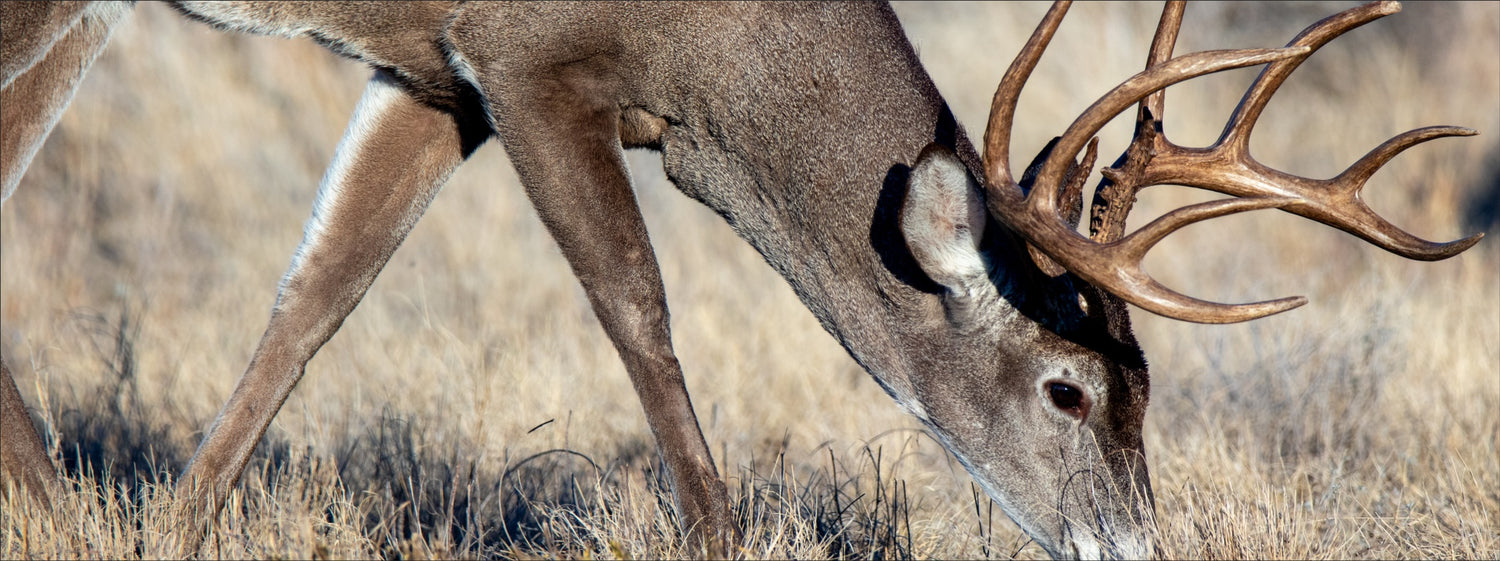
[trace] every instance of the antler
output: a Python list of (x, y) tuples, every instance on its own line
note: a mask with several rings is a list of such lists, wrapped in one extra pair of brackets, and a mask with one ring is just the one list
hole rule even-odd
[[(1475, 131), (1459, 127), (1430, 127), (1407, 132), (1386, 141), (1333, 179), (1315, 180), (1266, 167), (1249, 156), (1249, 137), (1256, 120), (1277, 88), (1313, 51), (1350, 29), (1400, 10), (1396, 2), (1375, 2), (1325, 18), (1303, 31), (1284, 48), (1200, 52), (1169, 59), (1181, 21), (1182, 2), (1170, 2), (1163, 13), (1145, 70), (1108, 92), (1080, 115), (1054, 142), (1025, 194), (1012, 178), (1008, 162), (1010, 131), (1019, 93), (1068, 8), (1068, 2), (1056, 2), (1008, 70), (994, 98), (985, 140), (985, 170), (989, 211), (1069, 272), (1133, 304), (1166, 317), (1205, 323), (1229, 323), (1255, 319), (1303, 305), (1307, 299), (1298, 297), (1232, 306), (1199, 300), (1168, 289), (1145, 273), (1140, 264), (1146, 252), (1167, 235), (1187, 225), (1219, 216), (1267, 208), (1278, 208), (1348, 231), (1382, 248), (1411, 259), (1434, 260), (1450, 257), (1476, 244), (1483, 234), (1448, 243), (1432, 243), (1402, 231), (1369, 209), (1357, 196), (1370, 176), (1384, 164), (1412, 145), (1441, 137), (1474, 135)], [(1168, 141), (1161, 132), (1162, 90), (1170, 85), (1212, 72), (1268, 63), (1235, 110), (1219, 140), (1207, 148), (1183, 148)], [(1110, 119), (1136, 102), (1140, 103), (1135, 139), (1115, 167), (1102, 170), (1106, 180), (1097, 191), (1091, 219), (1091, 239), (1081, 236), (1058, 210), (1059, 196), (1077, 197), (1069, 187), (1092, 166), (1091, 157), (1079, 171), (1073, 158)], [(1122, 236), (1125, 218), (1139, 189), (1155, 184), (1177, 184), (1215, 191), (1238, 197), (1186, 206), (1168, 213), (1131, 234)]]

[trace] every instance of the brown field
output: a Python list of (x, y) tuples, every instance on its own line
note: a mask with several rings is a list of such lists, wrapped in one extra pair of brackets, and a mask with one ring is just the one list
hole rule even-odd
[[(1389, 136), (1424, 125), (1453, 124), (1479, 129), (1478, 138), (1441, 140), (1402, 155), (1370, 182), (1366, 200), (1396, 223), (1432, 240), (1488, 231), (1492, 237), (1458, 258), (1431, 264), (1405, 261), (1337, 231), (1283, 213), (1261, 212), (1192, 228), (1159, 246), (1147, 264), (1163, 281), (1200, 297), (1235, 301), (1304, 294), (1310, 305), (1273, 318), (1231, 326), (1192, 325), (1134, 313), (1155, 379), (1146, 437), (1163, 552), (1169, 558), (1490, 558), (1500, 550), (1500, 230), (1500, 4), (1413, 4), (1324, 48), (1285, 86), (1259, 126), (1254, 148), (1263, 161), (1299, 174), (1329, 177)], [(1, 216), (0, 343), (70, 490), (51, 514), (14, 500), (0, 504), (0, 558), (152, 558), (173, 543), (166, 493), (250, 358), (327, 162), (369, 72), (310, 43), (221, 33), (145, 4), (118, 32)], [(682, 553), (654, 446), (622, 366), (564, 262), (527, 203), (500, 147), (491, 142), (454, 177), (280, 412), (203, 555), (216, 558), (673, 557)], [(780, 278), (714, 214), (674, 190), (651, 152), (630, 154), (672, 307), (675, 341), (702, 424), (736, 500), (753, 557), (1035, 558), (1045, 554), (975, 492), (964, 470), (893, 403), (818, 325)], [(1023, 96), (1015, 158), (1023, 162), (1097, 95), (1139, 69), (1157, 17), (1155, 5), (1077, 5)], [(971, 134), (981, 133), (992, 88), (1045, 6), (940, 4), (897, 7), (933, 78)], [(1215, 6), (1191, 6), (1178, 50), (1281, 45), (1304, 26), (1344, 5)], [(1237, 71), (1173, 88), (1167, 97), (1168, 130), (1184, 145), (1211, 142), (1254, 71)], [(1143, 197), (1143, 211), (1157, 212), (1204, 196), (1161, 186)], [(1128, 129), (1123, 119), (1104, 131), (1103, 161), (1122, 150)]]

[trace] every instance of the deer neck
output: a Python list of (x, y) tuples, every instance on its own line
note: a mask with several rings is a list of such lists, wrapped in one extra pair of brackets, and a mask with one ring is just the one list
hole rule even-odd
[[(926, 145), (935, 141), (952, 146), (972, 170), (979, 170), (979, 157), (922, 67), (889, 8), (880, 5), (871, 19), (841, 21), (850, 9), (818, 14), (819, 37), (800, 42), (798, 33), (780, 33), (775, 40), (786, 43), (736, 55), (733, 69), (706, 65), (684, 68), (682, 60), (698, 60), (699, 54), (674, 50), (677, 61), (660, 79), (684, 94), (674, 99), (657, 98), (646, 108), (673, 123), (660, 142), (667, 174), (681, 190), (715, 210), (783, 276), (825, 329), (903, 405), (925, 418), (913, 397), (912, 380), (920, 368), (912, 360), (941, 346), (947, 332), (938, 295), (943, 289), (923, 274), (907, 248), (898, 221), (911, 164)], [(998, 257), (1002, 271), (1011, 255)]]

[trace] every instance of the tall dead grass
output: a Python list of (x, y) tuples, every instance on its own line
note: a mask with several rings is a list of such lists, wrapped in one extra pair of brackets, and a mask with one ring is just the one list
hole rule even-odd
[[(116, 36), (0, 218), (0, 344), (68, 479), (68, 491), (50, 514), (18, 501), (0, 504), (0, 558), (150, 558), (172, 549), (173, 524), (162, 500), (250, 357), (326, 163), (368, 72), (308, 43), (223, 34), (144, 4)], [(533, 215), (501, 150), (489, 144), (458, 173), (284, 406), (203, 554), (218, 558), (673, 557), (682, 553), (655, 450), (624, 371), (566, 266)], [(1306, 293), (1313, 303), (1289, 314), (1236, 326), (1203, 326), (1134, 316), (1155, 375), (1146, 435), (1164, 554), (1174, 558), (1495, 558), (1500, 543), (1500, 294), (1494, 281), (1500, 254), (1493, 239), (1457, 259), (1431, 264), (1408, 262), (1296, 217), (1263, 213), (1194, 228), (1165, 242), (1147, 262), (1156, 276), (1195, 295), (1227, 301)], [(960, 468), (890, 401), (819, 327), (778, 277), (714, 215), (672, 190), (654, 154), (631, 153), (642, 204), (663, 268), (678, 349), (705, 432), (736, 499), (749, 554), (758, 557), (1039, 557), (1043, 553), (978, 495)], [(1392, 134), (1430, 124), (1465, 124), (1487, 135), (1415, 149), (1375, 177), (1366, 199), (1396, 223), (1430, 239), (1497, 230), (1500, 205), (1500, 6), (1414, 4), (1323, 49), (1287, 84), (1259, 126), (1252, 149), (1270, 165), (1325, 178)], [(1076, 6), (1023, 98), (1015, 157), (1029, 156), (1104, 89), (1136, 71), (1155, 23), (1155, 7), (1111, 4)], [(971, 134), (982, 130), (991, 89), (1045, 6), (947, 3), (897, 7), (930, 72)], [(1280, 45), (1304, 25), (1342, 6), (1191, 6), (1179, 50)], [(1210, 142), (1253, 72), (1237, 72), (1174, 87), (1168, 94), (1168, 132), (1185, 144)], [(1144, 196), (1147, 214), (1203, 197), (1161, 186)], [(1117, 122), (1105, 131), (1103, 154), (1123, 149), (1126, 127)]]

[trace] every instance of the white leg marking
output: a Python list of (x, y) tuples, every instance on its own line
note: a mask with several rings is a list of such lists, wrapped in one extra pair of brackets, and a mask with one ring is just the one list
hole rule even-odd
[(369, 83), (351, 118), (349, 126), (336, 149), (334, 157), (321, 183), (314, 203), (312, 215), (305, 225), (303, 240), (294, 254), (290, 268), (281, 282), (282, 287), (298, 273), (307, 256), (317, 249), (327, 231), (330, 218), (336, 210), (351, 168), (365, 149), (366, 140), (376, 132), (386, 117), (386, 112), (396, 100), (405, 95), (393, 79), (383, 72), (378, 72)]

